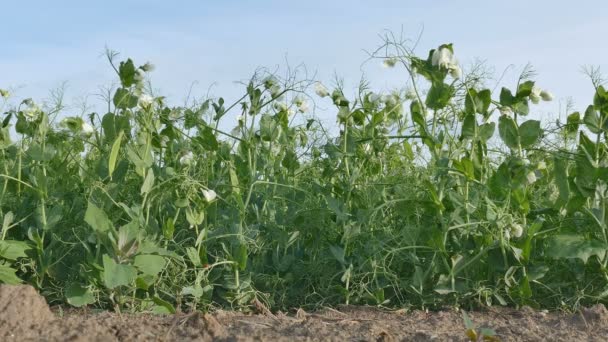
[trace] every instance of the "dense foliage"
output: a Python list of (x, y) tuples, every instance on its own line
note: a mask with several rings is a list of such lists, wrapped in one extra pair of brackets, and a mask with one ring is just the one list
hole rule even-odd
[[(583, 113), (570, 113), (566, 122), (543, 126), (539, 120), (526, 119), (536, 103), (553, 99), (524, 72), (513, 89), (504, 87), (495, 95), (475, 73), (462, 74), (450, 44), (442, 45), (421, 59), (405, 47), (388, 42), (381, 57), (387, 67), (407, 70), (409, 89), (386, 94), (371, 93), (363, 84), (357, 97), (349, 99), (340, 87), (331, 91), (321, 84), (262, 74), (252, 78), (243, 97), (230, 106), (221, 98), (211, 98), (183, 107), (169, 107), (163, 97), (151, 96), (145, 82), (150, 63), (137, 67), (131, 59), (115, 64), (113, 54), (108, 55), (121, 83), (108, 99), (108, 112), (81, 117), (60, 115), (60, 107), (41, 107), (29, 98), (19, 103), (5, 90), (0, 140), (0, 283), (32, 283), (53, 303), (161, 312), (218, 306), (246, 309), (263, 303), (273, 308), (314, 307), (341, 303), (420, 307), (496, 305), (527, 305), (550, 308), (605, 302), (608, 295), (608, 148), (608, 92), (596, 81), (592, 104)], [(339, 131), (334, 137), (310, 112), (311, 101), (335, 108)], [(220, 129), (224, 120), (234, 120), (235, 129), (228, 133)]]

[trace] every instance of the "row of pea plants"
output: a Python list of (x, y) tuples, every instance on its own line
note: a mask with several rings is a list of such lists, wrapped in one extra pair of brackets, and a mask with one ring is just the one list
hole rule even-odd
[[(116, 63), (116, 54), (107, 54), (121, 84), (108, 95), (106, 114), (69, 115), (58, 100), (54, 105), (40, 105), (28, 98), (19, 102), (6, 90), (1, 90), (3, 116), (0, 131), (0, 284), (30, 283), (40, 290), (51, 303), (165, 313), (226, 307), (245, 310), (265, 305), (272, 308), (315, 307), (344, 303), (435, 308), (440, 306), (523, 305), (552, 308), (604, 302), (608, 293), (608, 236), (607, 232), (608, 164), (605, 135), (608, 130), (608, 92), (595, 80), (592, 103), (582, 112), (569, 113), (563, 123), (548, 125), (530, 117), (536, 103), (554, 98), (524, 72), (513, 88), (504, 87), (497, 93), (489, 90), (476, 72), (463, 73), (451, 44), (443, 44), (421, 58), (405, 46), (389, 41), (374, 56), (393, 72), (402, 72), (407, 89), (384, 93), (370, 91), (365, 82), (351, 99), (340, 86), (331, 89), (318, 82), (258, 73), (250, 80), (242, 97), (229, 105), (220, 97), (193, 101), (187, 106), (170, 106), (164, 97), (152, 94), (146, 81), (154, 66), (148, 63), (138, 66), (130, 59)], [(330, 107), (336, 113), (336, 135), (313, 114), (315, 107)]]

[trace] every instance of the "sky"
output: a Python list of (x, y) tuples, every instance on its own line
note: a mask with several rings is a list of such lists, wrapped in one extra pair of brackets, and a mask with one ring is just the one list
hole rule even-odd
[[(155, 92), (165, 96), (176, 105), (182, 104), (190, 90), (195, 97), (210, 95), (235, 99), (245, 90), (237, 82), (246, 80), (260, 67), (273, 69), (304, 64), (310, 75), (330, 86), (337, 76), (343, 79), (347, 90), (353, 93), (363, 74), (374, 90), (385, 91), (406, 86), (407, 78), (403, 69), (383, 69), (378, 61), (366, 62), (369, 52), (383, 43), (379, 35), (388, 30), (412, 39), (421, 38), (415, 53), (426, 58), (429, 50), (443, 43), (454, 43), (455, 53), (465, 70), (476, 61), (482, 60), (496, 79), (488, 84), (496, 89), (496, 97), (502, 85), (515, 88), (515, 80), (524, 66), (530, 62), (538, 73), (537, 84), (555, 94), (555, 101), (532, 108), (535, 116), (565, 116), (565, 102), (571, 99), (576, 110), (583, 110), (592, 100), (593, 86), (582, 70), (586, 66), (595, 66), (608, 71), (608, 20), (608, 0), (589, 1), (541, 0), (534, 1), (412, 0), (388, 1), (329, 0), (283, 1), (266, 0), (248, 1), (176, 1), (134, 0), (77, 1), (71, 0), (39, 1), (3, 1), (0, 5), (0, 31), (2, 35), (0, 54), (0, 87), (13, 90), (16, 100), (31, 97), (40, 102), (49, 98), (50, 91), (65, 85), (66, 101), (76, 115), (84, 99), (92, 106), (98, 105), (100, 88), (116, 82), (117, 78), (104, 56), (105, 46), (119, 52), (122, 58), (132, 57), (138, 65), (150, 60), (157, 68), (150, 76)], [(318, 103), (318, 114), (331, 121), (330, 103)]]

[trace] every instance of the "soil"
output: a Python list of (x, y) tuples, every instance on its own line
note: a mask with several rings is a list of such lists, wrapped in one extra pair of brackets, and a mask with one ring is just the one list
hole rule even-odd
[[(225, 311), (218, 311), (211, 314), (196, 313), (167, 316), (146, 314), (95, 313), (84, 309), (63, 311), (56, 308), (50, 309), (44, 299), (31, 286), (16, 286), (0, 285), (0, 341), (241, 341), (430, 341), (468, 341), (461, 311), (450, 310), (435, 312), (411, 311), (386, 311), (375, 308), (346, 306), (309, 313), (301, 310), (289, 314), (279, 313), (274, 314), (262, 309), (260, 314), (247, 314)], [(467, 313), (477, 327), (493, 329), (501, 341), (608, 341), (608, 312), (603, 305), (597, 305), (574, 314), (537, 311), (527, 308), (517, 310), (508, 308), (492, 308), (482, 311)]]

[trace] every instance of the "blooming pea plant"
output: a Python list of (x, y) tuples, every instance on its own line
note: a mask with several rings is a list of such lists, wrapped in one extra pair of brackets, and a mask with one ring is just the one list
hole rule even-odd
[[(528, 305), (558, 307), (603, 301), (608, 285), (608, 146), (608, 94), (598, 76), (592, 80), (595, 88), (592, 104), (553, 126), (532, 118), (537, 102), (553, 100), (553, 95), (524, 72), (515, 85), (494, 91), (483, 86), (483, 76), (470, 69), (464, 72), (452, 44), (442, 44), (421, 56), (399, 42), (388, 39), (375, 55), (386, 68), (377, 72), (402, 73), (407, 87), (390, 91), (373, 91), (365, 81), (353, 96), (342, 87), (297, 78), (257, 73), (247, 84), (241, 98), (230, 104), (220, 97), (197, 100), (186, 106), (170, 106), (165, 98), (152, 93), (146, 79), (155, 68), (148, 62), (140, 66), (130, 59), (118, 62), (114, 53), (107, 55), (120, 83), (107, 100), (107, 111), (78, 116), (28, 98), (20, 102), (6, 90), (0, 90), (3, 109), (0, 131), (0, 283), (30, 283), (43, 290), (53, 302), (164, 313), (221, 306), (246, 309), (261, 302), (274, 308), (350, 303), (389, 306), (415, 305), (426, 308), (447, 305)], [(333, 131), (313, 114), (317, 105), (335, 112), (337, 126)]]

